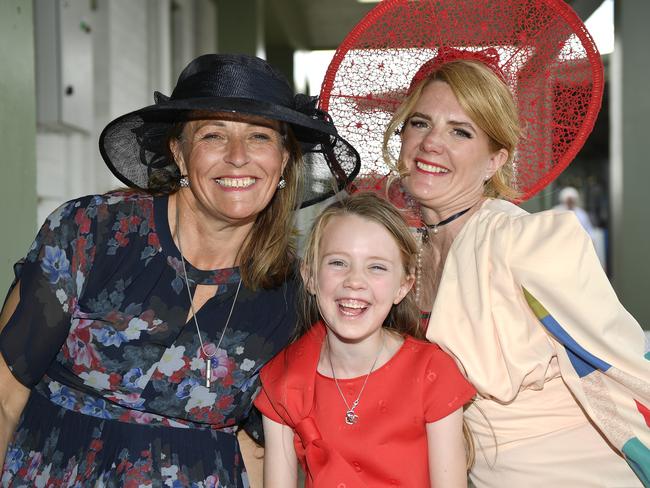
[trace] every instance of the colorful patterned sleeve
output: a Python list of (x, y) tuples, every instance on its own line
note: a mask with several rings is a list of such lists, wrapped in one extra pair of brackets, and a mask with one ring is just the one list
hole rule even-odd
[(506, 250), (503, 254), (532, 311), (555, 341), (562, 377), (584, 409), (613, 445), (620, 450), (645, 486), (650, 486), (650, 358), (645, 349), (645, 335), (638, 323), (621, 305), (599, 262), (590, 239), (572, 213), (544, 212), (510, 219), (510, 229), (502, 234)]
[(65, 341), (71, 324), (71, 315), (76, 306), (79, 293), (83, 287), (91, 264), (94, 251), (93, 222), (93, 212), (96, 207), (90, 204), (93, 197), (67, 202), (57, 209), (47, 218), (36, 237), (26, 257), (14, 265), (15, 279), (11, 288), (19, 286), (20, 302), (0, 335), (0, 351), (16, 379), (29, 388), (33, 387), (41, 378)]

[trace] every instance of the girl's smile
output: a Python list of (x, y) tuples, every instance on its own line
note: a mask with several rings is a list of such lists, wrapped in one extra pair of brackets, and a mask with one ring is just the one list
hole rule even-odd
[(319, 307), (324, 320), (331, 332), (341, 340), (347, 342), (359, 342), (379, 332), (392, 306), (400, 302), (410, 288), (411, 282), (406, 276), (400, 251), (393, 237), (382, 225), (355, 215), (340, 215), (332, 218), (324, 228), (319, 251), (317, 272), (313, 290), (317, 295)]

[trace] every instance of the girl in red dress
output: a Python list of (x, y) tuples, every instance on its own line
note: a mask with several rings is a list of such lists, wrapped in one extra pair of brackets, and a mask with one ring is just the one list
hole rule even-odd
[(296, 487), (298, 460), (306, 474), (306, 486), (339, 488), (396, 486), (423, 487), (427, 486), (466, 487), (466, 451), (463, 440), (462, 407), (476, 392), (464, 378), (451, 358), (437, 346), (420, 340), (419, 315), (412, 293), (417, 247), (404, 219), (392, 205), (373, 194), (358, 194), (329, 206), (315, 221), (306, 246), (301, 271), (304, 287), (304, 317), (299, 329), (299, 338), (276, 356), (261, 372), (263, 389), (254, 403), (263, 414), (266, 445), (264, 464), (264, 487), (269, 488)]

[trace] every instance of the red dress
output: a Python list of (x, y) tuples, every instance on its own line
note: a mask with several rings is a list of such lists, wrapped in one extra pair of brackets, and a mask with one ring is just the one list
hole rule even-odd
[[(293, 428), (296, 454), (307, 475), (307, 487), (388, 487), (397, 486), (420, 487), (429, 486), (428, 454), (426, 424), (441, 419), (461, 407), (473, 397), (475, 390), (461, 374), (453, 360), (436, 345), (407, 337), (398, 352), (385, 364), (371, 374), (355, 412), (360, 418), (355, 425), (345, 423), (346, 408), (333, 380), (318, 373), (317, 368), (322, 343), (325, 336), (325, 327), (319, 322), (308, 333), (286, 348), (264, 367), (261, 373), (263, 389), (255, 401), (257, 408), (268, 418)], [(365, 378), (338, 380), (349, 405), (356, 399)]]

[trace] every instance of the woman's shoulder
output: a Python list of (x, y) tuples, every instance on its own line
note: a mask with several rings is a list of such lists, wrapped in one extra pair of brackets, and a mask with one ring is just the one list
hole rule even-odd
[(139, 191), (127, 189), (118, 189), (99, 195), (95, 195), (95, 201), (98, 205), (105, 206), (109, 212), (121, 211), (129, 213), (133, 213), (134, 210), (139, 208), (145, 210), (149, 213), (153, 210), (154, 198), (152, 195)]
[(149, 235), (155, 228), (153, 197), (141, 192), (119, 190), (101, 194), (93, 194), (80, 197), (67, 201), (52, 212), (45, 220), (39, 232), (40, 239), (46, 243), (58, 242), (62, 245), (70, 245), (78, 238), (82, 236), (85, 244), (88, 248), (95, 247), (93, 253), (98, 256), (106, 253), (110, 255), (115, 254), (116, 248), (126, 248), (128, 243), (134, 253), (138, 247), (133, 245), (136, 240), (146, 245), (156, 246), (156, 242), (150, 242)]
[(119, 212), (123, 208), (131, 208), (135, 205), (144, 208), (153, 206), (153, 197), (145, 193), (126, 189), (124, 190), (116, 190), (102, 194), (91, 194), (75, 198), (67, 201), (54, 210), (48, 217), (49, 220), (58, 220), (67, 216), (73, 216), (81, 212), (91, 216), (103, 216), (107, 213)]
[(550, 274), (553, 270), (567, 272), (573, 268), (569, 263), (580, 259), (580, 255), (586, 252), (591, 245), (591, 240), (573, 212), (569, 211), (548, 210), (534, 213), (529, 213), (509, 202), (493, 200), (486, 203), (477, 219), (455, 246), (455, 255), (458, 262), (465, 262), (470, 258), (491, 260), (491, 277), (497, 276), (501, 267), (496, 263), (507, 263), (508, 273), (512, 273), (513, 269), (523, 267), (534, 269)]
[(560, 211), (553, 209), (534, 213), (530, 213), (512, 202), (499, 199), (489, 199), (477, 214), (474, 228), (482, 234), (486, 232), (497, 234), (502, 237), (510, 237), (515, 235), (519, 238), (525, 235), (532, 236), (544, 236), (568, 233), (581, 232), (581, 227), (574, 213), (570, 211)]
[(487, 199), (477, 214), (479, 215), (479, 220), (483, 220), (487, 219), (492, 220), (499, 220), (520, 218), (531, 215), (533, 215), (517, 205), (509, 201), (501, 199)]
[(115, 189), (102, 194), (90, 194), (81, 196), (68, 201), (63, 205), (68, 205), (72, 204), (78, 206), (86, 206), (103, 204), (112, 205), (118, 205), (123, 203), (144, 202), (146, 201), (153, 202), (153, 196), (147, 193), (126, 188), (121, 189)]
[(299, 283), (294, 274), (289, 274), (283, 281), (273, 286), (265, 287), (259, 287), (248, 290), (248, 295), (258, 308), (258, 312), (267, 314), (280, 310), (284, 313), (290, 310), (291, 314), (286, 318), (292, 322), (292, 328), (297, 319), (298, 305), (298, 299), (300, 288)]

